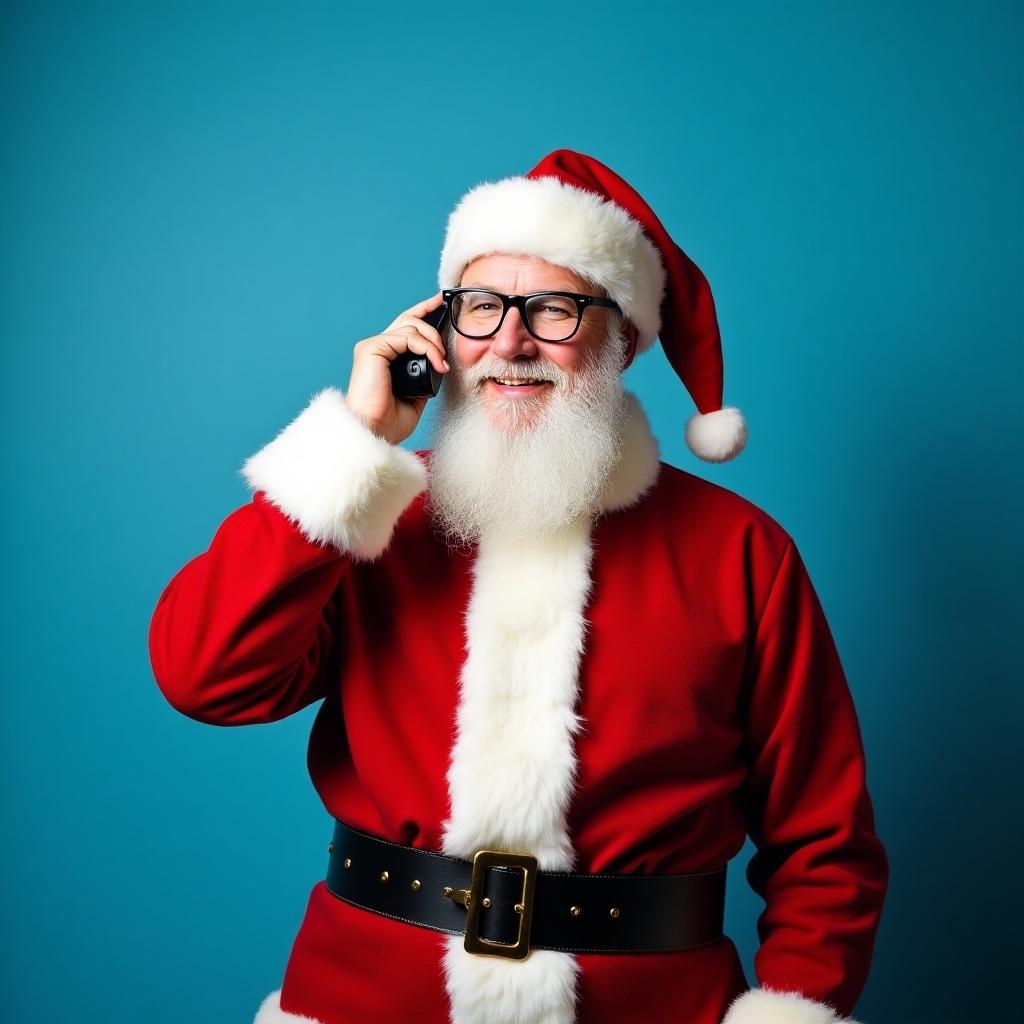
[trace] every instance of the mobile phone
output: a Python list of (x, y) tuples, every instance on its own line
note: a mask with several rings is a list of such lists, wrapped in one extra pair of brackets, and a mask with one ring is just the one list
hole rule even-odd
[[(430, 398), (436, 396), (440, 388), (443, 377), (431, 364), (427, 356), (405, 351), (389, 364), (392, 382), (392, 391), (395, 396), (404, 398), (421, 397)], [(447, 306), (444, 304), (421, 318), (435, 328), (439, 329), (447, 313)]]

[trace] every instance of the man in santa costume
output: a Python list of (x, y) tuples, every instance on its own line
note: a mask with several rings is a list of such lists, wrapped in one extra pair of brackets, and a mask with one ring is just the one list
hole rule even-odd
[[(623, 390), (621, 371), (657, 338), (698, 409), (685, 428), (688, 447), (710, 463), (735, 457), (747, 438), (740, 411), (723, 405), (722, 349), (709, 284), (632, 187), (594, 158), (561, 149), (530, 172), (471, 189), (450, 216), (440, 264), (440, 292), (405, 311), (382, 333), (356, 344), (348, 392), (327, 388), (242, 469), (253, 495), (164, 589), (150, 626), (154, 675), (171, 705), (196, 720), (223, 725), (272, 722), (321, 700), (308, 748), (310, 776), (335, 824), (326, 879), (315, 884), (280, 987), (258, 1008), (257, 1024), (416, 1022), (450, 1024), (840, 1024), (864, 988), (888, 879), (887, 857), (875, 831), (858, 721), (830, 629), (793, 539), (766, 513), (733, 492), (664, 463), (638, 400)], [(722, 926), (725, 867), (750, 834), (757, 847), (746, 876), (764, 900), (752, 987)], [(424, 355), (444, 379), (432, 452), (403, 450), (428, 400), (395, 398), (388, 367), (408, 352)], [(448, 315), (437, 330), (427, 318), (443, 304)]]

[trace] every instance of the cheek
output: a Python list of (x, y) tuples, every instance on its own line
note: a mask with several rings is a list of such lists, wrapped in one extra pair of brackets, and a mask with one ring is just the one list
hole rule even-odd
[(473, 365), (481, 356), (485, 350), (485, 346), (472, 342), (454, 332), (454, 341), (449, 344), (454, 346), (454, 359), (457, 364), (464, 367)]
[(548, 346), (545, 356), (562, 369), (569, 372), (574, 372), (580, 369), (585, 364), (586, 355), (584, 347), (569, 344), (562, 346)]

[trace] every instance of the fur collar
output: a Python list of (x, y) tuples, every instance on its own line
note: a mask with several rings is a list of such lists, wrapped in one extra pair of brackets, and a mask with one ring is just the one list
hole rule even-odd
[(635, 505), (653, 485), (659, 473), (659, 452), (657, 440), (653, 435), (647, 416), (633, 392), (626, 392), (627, 416), (624, 432), (621, 457), (607, 483), (601, 501), (601, 512), (612, 512)]

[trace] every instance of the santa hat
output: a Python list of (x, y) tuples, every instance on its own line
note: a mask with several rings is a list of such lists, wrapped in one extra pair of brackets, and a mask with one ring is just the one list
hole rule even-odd
[(659, 336), (667, 358), (699, 409), (686, 424), (686, 443), (696, 456), (708, 462), (723, 462), (739, 454), (748, 438), (745, 420), (737, 407), (723, 406), (723, 367), (720, 335), (711, 290), (702, 272), (673, 241), (651, 208), (630, 185), (597, 159), (563, 148), (548, 155), (525, 175), (482, 184), (467, 192), (450, 216), (440, 262), (439, 283), (442, 289), (458, 287), (464, 268), (475, 258), (495, 251), (530, 255), (567, 268), (604, 289), (638, 330), (637, 349), (645, 352)]

